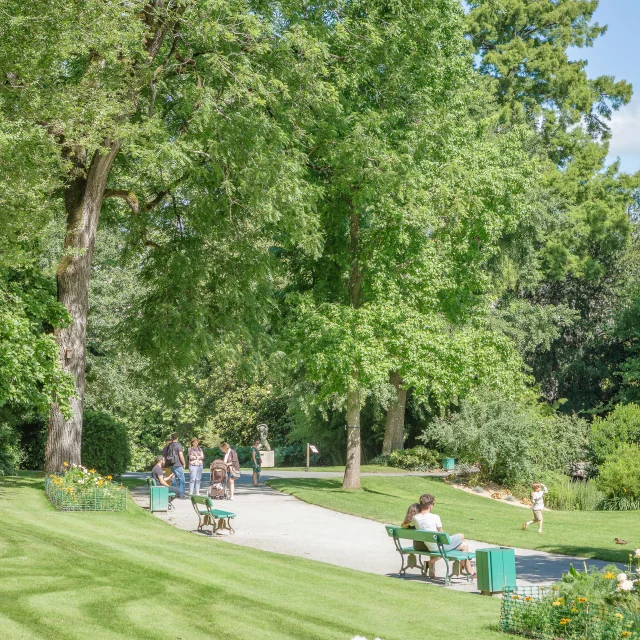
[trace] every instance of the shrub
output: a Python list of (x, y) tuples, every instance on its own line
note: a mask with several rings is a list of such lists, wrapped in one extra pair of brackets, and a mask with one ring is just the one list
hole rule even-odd
[(390, 455), (384, 454), (380, 454), (368, 461), (369, 466), (370, 465), (389, 466), (390, 460)]
[(626, 405), (617, 405), (613, 411), (605, 418), (594, 418), (591, 428), (591, 439), (594, 461), (597, 465), (602, 464), (608, 456), (612, 454), (620, 444), (631, 444), (640, 445), (640, 406), (634, 403)]
[(435, 441), (444, 452), (467, 463), (477, 463), (484, 476), (491, 480), (509, 485), (531, 482), (534, 474), (529, 452), (530, 448), (529, 444), (535, 429), (535, 421), (533, 415), (515, 403), (507, 401), (498, 395), (485, 393), (475, 403), (467, 400), (462, 402), (459, 412), (448, 417), (435, 419), (420, 436), (421, 441)]
[(14, 429), (9, 425), (4, 423), (0, 423), (0, 476), (15, 474), (20, 464), (21, 454), (18, 442), (18, 437)]
[(126, 427), (106, 413), (102, 412), (85, 411), (83, 422), (82, 447), (82, 460), (85, 467), (96, 469), (100, 474), (119, 475), (126, 471), (130, 460), (130, 453), (128, 437)]
[(439, 467), (441, 460), (441, 454), (434, 450), (428, 449), (422, 446), (418, 446), (411, 449), (393, 451), (389, 456), (389, 465), (395, 467), (416, 471), (424, 471)]
[(573, 416), (565, 416), (553, 413), (544, 415), (538, 405), (520, 402), (490, 391), (481, 391), (475, 399), (462, 402), (458, 413), (442, 418), (436, 418), (423, 432), (419, 439), (424, 442), (435, 441), (442, 450), (466, 463), (479, 465), (482, 477), (511, 487), (529, 484), (545, 471), (566, 472), (570, 463), (582, 460), (586, 454), (588, 427), (585, 421)]
[(624, 496), (617, 496), (603, 499), (598, 505), (596, 510), (605, 511), (636, 511), (640, 510), (640, 499), (631, 498)]
[(619, 444), (615, 450), (600, 467), (597, 483), (600, 490), (604, 492), (608, 498), (621, 497), (636, 499), (640, 498), (640, 447), (630, 444)]
[[(301, 465), (306, 463), (306, 447), (301, 443), (296, 443), (285, 446), (275, 448), (275, 462), (277, 466), (292, 466)], [(317, 464), (317, 456), (312, 456), (312, 460)]]

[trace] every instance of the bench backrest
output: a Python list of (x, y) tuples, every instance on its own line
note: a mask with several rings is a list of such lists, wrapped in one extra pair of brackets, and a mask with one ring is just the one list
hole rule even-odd
[(213, 508), (213, 502), (211, 498), (204, 496), (196, 496), (191, 496), (191, 501), (194, 508), (197, 512), (204, 512), (208, 511)]
[(450, 540), (449, 535), (445, 532), (430, 532), (404, 528), (391, 525), (385, 525), (385, 527), (389, 536), (395, 539), (405, 539), (415, 541), (421, 541), (425, 543), (433, 543), (438, 544), (439, 548), (443, 545), (450, 544)]
[(157, 484), (154, 478), (152, 477), (150, 477), (146, 479), (147, 484), (151, 487), (152, 486), (157, 486)]

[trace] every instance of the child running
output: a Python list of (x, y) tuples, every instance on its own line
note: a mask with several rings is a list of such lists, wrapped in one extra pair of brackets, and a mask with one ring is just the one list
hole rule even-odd
[(542, 533), (543, 522), (544, 496), (548, 491), (545, 485), (539, 482), (534, 482), (532, 485), (531, 499), (533, 504), (533, 520), (528, 521), (523, 523), (522, 527), (525, 531), (531, 523), (538, 522), (538, 533)]

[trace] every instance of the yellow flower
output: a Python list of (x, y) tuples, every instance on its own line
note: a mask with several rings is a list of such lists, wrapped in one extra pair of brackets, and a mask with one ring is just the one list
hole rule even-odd
[(578, 599), (577, 597), (577, 601), (581, 603), (587, 602), (587, 599), (583, 597), (579, 597)]
[(530, 597), (525, 597), (524, 600), (525, 601), (530, 602), (528, 601), (532, 601), (532, 598)]
[(621, 634), (621, 637), (626, 638), (631, 636), (632, 635), (631, 632), (627, 631), (623, 631)]
[(620, 613), (616, 613), (615, 616), (617, 618), (620, 620), (622, 620), (624, 616)]
[(513, 595), (510, 597), (514, 600), (519, 600), (520, 598), (520, 596), (518, 595)]
[(605, 573), (603, 577), (606, 579), (615, 579), (616, 577), (616, 575), (612, 572), (609, 571)]
[(112, 476), (110, 475), (108, 475), (107, 478), (107, 480), (112, 480)]
[(67, 462), (63, 462), (63, 465), (66, 467), (70, 466), (69, 465), (69, 463)]
[(96, 470), (95, 469), (91, 469), (90, 468), (89, 473), (94, 474), (95, 474)]
[(562, 625), (566, 625), (570, 623), (571, 621), (571, 619), (569, 618), (560, 618), (562, 619), (558, 622)]
[(577, 613), (578, 611), (578, 609), (574, 607), (572, 607), (570, 611), (573, 613)]
[(557, 607), (562, 605), (563, 603), (559, 600), (557, 600), (552, 602), (552, 606)]

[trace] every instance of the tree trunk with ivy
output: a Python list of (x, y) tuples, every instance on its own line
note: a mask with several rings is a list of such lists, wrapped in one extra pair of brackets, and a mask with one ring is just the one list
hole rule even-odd
[(75, 395), (71, 400), (71, 414), (65, 417), (58, 403), (53, 404), (50, 411), (44, 468), (48, 471), (61, 471), (65, 462), (72, 464), (81, 464), (82, 417), (85, 382), (86, 342), (89, 285), (96, 233), (109, 173), (120, 147), (120, 142), (106, 140), (103, 149), (96, 151), (88, 163), (85, 149), (74, 149), (70, 152), (73, 173), (65, 190), (65, 205), (67, 221), (63, 255), (56, 272), (58, 301), (68, 309), (71, 320), (68, 326), (56, 330), (55, 334), (59, 347), (59, 358), (62, 369), (73, 377), (75, 384)]

